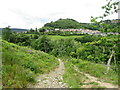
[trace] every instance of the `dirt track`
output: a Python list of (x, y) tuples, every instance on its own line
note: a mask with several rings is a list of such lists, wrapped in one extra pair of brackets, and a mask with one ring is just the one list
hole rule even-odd
[[(85, 74), (87, 73), (80, 72), (76, 66), (74, 66), (74, 69), (78, 72), (84, 74), (87, 78), (88, 76), (89, 80), (87, 80), (83, 83), (95, 82), (99, 84), (99, 86), (107, 88), (118, 88), (118, 86), (108, 83), (106, 83), (102, 81), (98, 81), (98, 78), (95, 77), (90, 75), (91, 74)], [(91, 88), (91, 85), (83, 85), (82, 88)]]
[(59, 59), (58, 58), (59, 63), (59, 67), (55, 69), (55, 70), (50, 72), (49, 74), (45, 74), (41, 75), (37, 78), (37, 84), (33, 87), (36, 88), (66, 88), (67, 86), (67, 84), (63, 83), (63, 79), (62, 76), (64, 73), (64, 63)]

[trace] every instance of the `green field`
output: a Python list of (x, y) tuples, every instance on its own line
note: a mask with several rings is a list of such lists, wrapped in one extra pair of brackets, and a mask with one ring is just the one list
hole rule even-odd
[(64, 39), (71, 39), (71, 40), (78, 37), (83, 37), (81, 36), (65, 36), (53, 35), (48, 35), (46, 36), (53, 40), (57, 40)]
[[(72, 39), (80, 37), (82, 37), (82, 35), (76, 36), (66, 36), (54, 35), (45, 35), (48, 37), (53, 40), (68, 39)], [(37, 34), (25, 34), (25, 35), (35, 37), (33, 36)], [(40, 35), (41, 38), (43, 35)]]

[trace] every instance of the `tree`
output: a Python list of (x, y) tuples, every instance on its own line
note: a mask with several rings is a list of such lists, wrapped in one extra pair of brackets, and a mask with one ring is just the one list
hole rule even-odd
[[(119, 9), (118, 10), (118, 5), (120, 2), (116, 0), (117, 1), (112, 2), (112, 0), (106, 0), (107, 2), (107, 4), (106, 5), (101, 7), (105, 12), (104, 13), (104, 14), (98, 17), (95, 17), (91, 16), (91, 22), (97, 23), (101, 23), (104, 22), (103, 19), (108, 16), (112, 14), (117, 13)], [(98, 21), (96, 20), (101, 19), (101, 21)]]
[(38, 39), (39, 36), (36, 34), (34, 35), (34, 39)]
[(5, 40), (9, 41), (11, 32), (10, 26), (3, 28), (2, 33), (2, 38)]
[[(104, 22), (106, 21), (103, 21), (103, 17), (104, 18), (114, 13), (117, 13), (119, 9), (118, 10), (118, 5), (120, 2), (116, 0), (117, 1), (112, 2), (112, 0), (107, 0), (108, 3), (104, 6), (102, 6), (102, 9), (106, 10), (105, 11), (103, 15), (98, 17), (93, 18), (95, 17), (91, 17), (91, 22), (100, 24), (102, 26), (102, 30), (103, 32), (107, 32), (108, 30), (107, 23)], [(115, 51), (111, 48), (112, 49), (110, 57), (107, 62), (107, 71), (106, 72), (107, 74), (110, 68), (110, 65), (113, 55), (115, 59), (115, 54), (114, 56)], [(102, 19), (101, 21), (97, 21), (98, 19)], [(116, 43), (115, 44), (113, 47), (115, 47)], [(112, 43), (112, 42), (111, 41), (111, 43)]]
[(55, 29), (54, 28), (46, 26), (45, 28), (45, 26), (43, 27), (38, 29), (40, 33), (41, 32), (45, 32), (47, 30), (51, 31), (51, 30)]
[(83, 46), (81, 47), (76, 50), (77, 58), (82, 58), (84, 56), (85, 58), (84, 53), (84, 52), (86, 48)]
[(52, 47), (51, 40), (45, 36), (39, 38), (35, 41), (34, 46), (35, 49), (43, 51), (47, 53), (52, 50)]
[(30, 31), (30, 32), (34, 32), (35, 30), (31, 28)]
[(16, 43), (18, 34), (15, 32), (13, 32), (12, 34), (11, 32), (10, 39), (9, 41), (13, 43)]
[[(104, 14), (98, 17), (93, 17), (93, 16), (91, 16), (91, 21), (93, 23), (99, 24), (100, 27), (101, 27), (100, 31), (102, 31), (102, 32), (109, 32), (110, 30), (109, 29), (110, 27), (109, 23), (111, 24), (110, 21), (108, 20), (108, 22), (106, 22), (106, 20), (103, 20), (106, 17), (115, 13), (118, 13), (118, 11), (119, 9), (118, 8), (119, 1), (118, 0), (115, 0), (113, 1), (113, 0), (106, 0), (107, 1), (107, 4), (106, 5), (101, 7), (104, 10)], [(102, 19), (100, 21), (97, 20)], [(118, 21), (119, 24), (120, 22)], [(109, 22), (109, 23), (108, 22)]]

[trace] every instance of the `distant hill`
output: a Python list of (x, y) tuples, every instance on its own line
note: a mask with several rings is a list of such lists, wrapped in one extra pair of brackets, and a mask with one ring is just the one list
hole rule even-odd
[(75, 29), (81, 28), (81, 24), (75, 20), (71, 19), (60, 19), (58, 20), (53, 22), (53, 21), (49, 23), (47, 23), (43, 26), (45, 27), (49, 27), (63, 29), (67, 29), (69, 28), (72, 29), (70, 28)]
[(120, 23), (120, 19), (115, 19), (111, 20), (105, 20), (105, 23), (112, 23), (110, 24), (116, 23)]
[[(28, 31), (28, 29), (24, 29), (16, 28), (10, 28), (11, 30), (11, 32), (21, 32)], [(2, 29), (4, 28), (0, 28), (0, 32)]]
[[(69, 18), (65, 19), (60, 19), (56, 21), (53, 22), (52, 20), (50, 23), (47, 23), (43, 26), (46, 28), (47, 27), (51, 27), (55, 29), (55, 28), (64, 29), (85, 29), (96, 30), (100, 30), (101, 26), (97, 24), (93, 23), (83, 23), (77, 22), (77, 21), (73, 19), (67, 19)], [(104, 20), (105, 22), (106, 23), (111, 25), (109, 27), (110, 29), (116, 27), (120, 21), (120, 19), (115, 19), (113, 20)]]
[(49, 23), (47, 23), (43, 26), (45, 27), (49, 27), (63, 29), (87, 29), (94, 30), (98, 30), (98, 25), (97, 27), (93, 27), (97, 24), (83, 23), (81, 23), (73, 19), (60, 19), (58, 20), (53, 22), (53, 21)]

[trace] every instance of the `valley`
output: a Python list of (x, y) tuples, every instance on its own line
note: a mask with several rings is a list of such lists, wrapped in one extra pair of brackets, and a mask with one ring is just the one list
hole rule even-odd
[[(5, 28), (4, 28), (1, 41), (2, 45), (2, 69), (3, 67), (2, 74), (2, 87), (5, 88), (118, 88), (119, 83), (118, 79), (119, 69), (120, 62), (118, 57), (119, 53), (118, 47), (119, 45), (119, 37), (118, 39), (119, 34), (111, 34), (103, 35), (93, 34), (83, 33), (79, 33), (75, 31), (61, 31), (62, 28), (68, 28), (70, 27), (76, 29), (68, 24), (67, 23), (75, 23), (72, 25), (76, 25), (76, 27), (80, 29), (80, 28), (77, 22), (73, 20), (69, 19), (67, 20), (63, 19), (63, 21), (59, 20), (55, 22), (45, 24), (45, 26), (37, 30), (32, 29), (26, 32), (17, 33), (13, 32), (11, 32), (9, 27)], [(53, 27), (62, 27), (61, 29), (56, 31), (51, 29), (53, 29)], [(55, 23), (57, 22), (59, 26), (55, 26), (54, 23)], [(64, 21), (65, 26), (61, 23)], [(45, 31), (49, 29), (49, 33)], [(117, 30), (119, 30), (119, 27), (117, 27)], [(112, 29), (116, 30), (116, 27)], [(49, 26), (51, 27), (46, 27)]]

